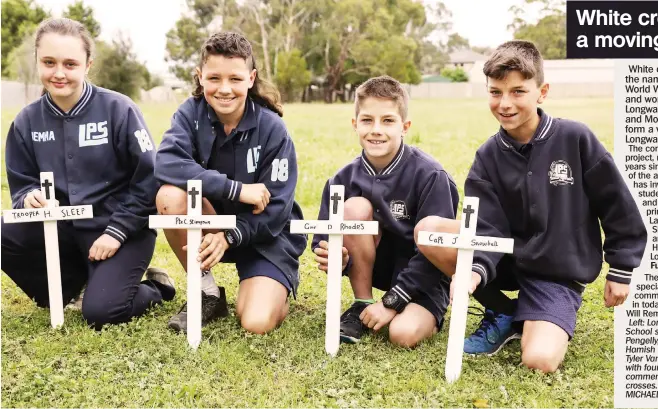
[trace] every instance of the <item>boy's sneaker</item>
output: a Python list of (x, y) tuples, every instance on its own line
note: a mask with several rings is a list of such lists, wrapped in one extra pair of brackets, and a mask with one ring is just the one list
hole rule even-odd
[(161, 293), (164, 300), (167, 301), (171, 301), (175, 296), (176, 292), (175, 287), (175, 283), (172, 278), (168, 275), (166, 271), (160, 268), (154, 267), (149, 267), (146, 271), (146, 279), (155, 282), (157, 286)]
[(368, 330), (368, 327), (364, 325), (359, 317), (362, 312), (369, 304), (359, 301), (355, 301), (350, 308), (349, 308), (341, 315), (340, 324), (340, 341), (346, 343), (356, 343), (360, 341), (360, 339), (364, 332)]
[[(220, 297), (213, 296), (202, 292), (202, 327), (219, 318), (228, 316), (228, 307), (224, 287), (219, 287)], [(185, 303), (177, 315), (175, 315), (169, 320), (168, 327), (178, 332), (186, 332), (187, 326), (187, 303)]]
[(464, 353), (471, 355), (476, 355), (485, 354), (490, 356), (495, 354), (506, 344), (512, 340), (521, 338), (521, 334), (513, 327), (513, 316), (502, 314), (503, 313), (496, 314), (491, 310), (487, 309), (484, 313), (478, 329), (469, 337), (464, 341)]
[(84, 291), (85, 293), (86, 285), (82, 290), (80, 294), (76, 298), (72, 299), (66, 307), (68, 309), (80, 311), (82, 310), (82, 306), (84, 295)]

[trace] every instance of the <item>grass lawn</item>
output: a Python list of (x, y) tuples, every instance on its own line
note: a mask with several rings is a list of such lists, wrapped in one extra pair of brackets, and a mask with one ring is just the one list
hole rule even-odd
[[(160, 232), (152, 265), (167, 268), (178, 284), (179, 294), (176, 299), (127, 324), (109, 327), (98, 333), (86, 327), (79, 312), (66, 310), (64, 328), (51, 330), (48, 310), (37, 308), (3, 273), (2, 278), (2, 407), (433, 407), (613, 407), (613, 312), (603, 306), (603, 276), (586, 289), (576, 331), (560, 371), (546, 376), (521, 367), (518, 341), (494, 357), (465, 358), (460, 381), (448, 386), (443, 377), (448, 328), (413, 350), (391, 346), (384, 331), (364, 338), (359, 345), (343, 345), (337, 357), (331, 360), (324, 352), (324, 320), (325, 274), (316, 269), (309, 250), (302, 256), (299, 294), (281, 328), (263, 337), (245, 333), (233, 315), (238, 281), (232, 264), (213, 269), (217, 282), (226, 287), (232, 316), (205, 327), (199, 350), (191, 352), (184, 337), (166, 329), (168, 317), (177, 312), (185, 296), (185, 277), (181, 268)], [(284, 118), (296, 145), (300, 175), (296, 193), (306, 218), (316, 218), (322, 189), (327, 178), (361, 152), (350, 122), (352, 105), (309, 105), (286, 105)], [(455, 179), (463, 196), (463, 184), (477, 147), (494, 132), (498, 126), (482, 99), (411, 101), (412, 127), (406, 141), (435, 156)], [(584, 121), (593, 129), (610, 151), (613, 146), (613, 103), (611, 99), (571, 99), (547, 102), (544, 107), (553, 115)], [(142, 105), (150, 131), (157, 143), (168, 127), (175, 105)], [(2, 110), (2, 147), (10, 124), (18, 110)], [(11, 208), (3, 159), (2, 166), (2, 209)], [(347, 308), (353, 298), (347, 279), (343, 281), (343, 308)], [(469, 316), (467, 332), (473, 331), (478, 319)]]

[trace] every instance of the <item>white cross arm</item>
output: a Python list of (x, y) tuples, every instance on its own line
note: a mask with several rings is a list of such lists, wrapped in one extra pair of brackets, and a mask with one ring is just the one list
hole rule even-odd
[(304, 220), (291, 220), (291, 232), (298, 234), (329, 234), (352, 235), (378, 235), (378, 221), (358, 221)]
[(9, 223), (36, 222), (81, 219), (92, 218), (93, 214), (92, 205), (79, 205), (77, 206), (70, 206), (54, 207), (7, 210), (3, 211), (4, 218), (4, 222)]
[(482, 236), (471, 236), (447, 233), (440, 233), (420, 231), (418, 237), (420, 245), (448, 247), (460, 249), (486, 251), (486, 252), (513, 253), (514, 240), (506, 238)]
[(176, 229), (232, 229), (236, 227), (236, 215), (172, 215), (149, 215), (149, 228)]

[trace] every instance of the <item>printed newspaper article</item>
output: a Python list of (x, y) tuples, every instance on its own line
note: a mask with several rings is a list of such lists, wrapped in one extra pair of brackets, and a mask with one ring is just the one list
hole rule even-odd
[(615, 310), (615, 407), (655, 407), (658, 400), (658, 161), (658, 60), (645, 60), (617, 60), (615, 71), (615, 159), (633, 194), (644, 219), (648, 234), (648, 244), (642, 264), (634, 273), (630, 294), (625, 304)]

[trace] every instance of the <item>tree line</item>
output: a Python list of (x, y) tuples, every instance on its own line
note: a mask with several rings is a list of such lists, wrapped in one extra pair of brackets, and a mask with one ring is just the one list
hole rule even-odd
[[(149, 89), (162, 84), (164, 80), (149, 72), (144, 63), (140, 62), (132, 50), (131, 40), (120, 34), (109, 43), (98, 39), (101, 32), (100, 23), (95, 19), (93, 8), (85, 6), (83, 0), (78, 0), (68, 5), (61, 16), (81, 22), (87, 28), (95, 42), (94, 61), (89, 75), (91, 81), (100, 86), (120, 92), (133, 98), (138, 97), (140, 89)], [(2, 58), (2, 77), (20, 81), (27, 85), (38, 83), (34, 45), (34, 34), (39, 23), (52, 15), (32, 0), (2, 0), (2, 42), (1, 46)]]
[[(471, 47), (468, 40), (452, 30), (450, 12), (442, 2), (425, 2), (414, 0), (186, 0), (188, 10), (166, 34), (166, 59), (173, 74), (180, 80), (191, 83), (194, 68), (199, 62), (199, 51), (203, 41), (212, 33), (223, 29), (243, 33), (253, 45), (260, 74), (277, 85), (285, 101), (322, 99), (326, 102), (351, 99), (356, 86), (372, 76), (387, 74), (404, 83), (418, 84), (424, 74), (439, 74), (449, 60), (449, 54), (455, 50), (468, 49), (486, 54), (492, 50), (485, 47)], [(516, 37), (534, 41), (547, 59), (560, 59), (566, 56), (565, 0), (524, 0), (523, 7), (512, 7), (513, 19), (508, 27)], [(134, 97), (140, 88), (148, 88), (161, 83), (161, 79), (153, 76), (133, 53), (129, 39), (119, 36), (110, 43), (96, 40), (97, 49), (92, 79), (99, 85)], [(2, 0), (2, 76), (11, 78), (25, 73), (25, 56), (29, 37), (38, 23), (48, 16), (48, 12), (30, 0)], [(84, 23), (95, 38), (100, 34), (100, 25), (93, 16), (93, 10), (78, 0), (67, 8), (63, 15)], [(541, 8), (540, 20), (530, 23), (525, 14), (526, 7), (538, 2)], [(446, 77), (456, 81), (465, 80), (464, 73), (444, 71)]]

